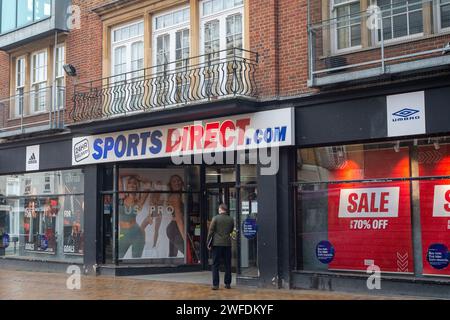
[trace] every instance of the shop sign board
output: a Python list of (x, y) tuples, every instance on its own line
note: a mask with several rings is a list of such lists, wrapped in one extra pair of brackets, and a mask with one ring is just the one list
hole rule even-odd
[(107, 134), (79, 137), (74, 138), (72, 144), (72, 165), (79, 165), (136, 160), (207, 153), (257, 149), (261, 148), (278, 147), (294, 145), (294, 108), (273, 110), (179, 124), (162, 126)]
[(27, 146), (26, 151), (26, 171), (38, 171), (40, 167), (40, 145), (35, 145), (33, 146)]
[(406, 136), (411, 135), (424, 134), (426, 133), (425, 110), (425, 94), (423, 90), (418, 92), (414, 92), (387, 96), (387, 119), (388, 137)]

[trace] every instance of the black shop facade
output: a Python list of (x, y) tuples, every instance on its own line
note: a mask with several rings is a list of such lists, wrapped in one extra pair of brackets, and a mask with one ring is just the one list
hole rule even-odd
[(217, 213), (219, 204), (225, 203), (235, 221), (232, 256), (233, 270), (241, 281), (271, 286), (278, 271), (276, 262), (277, 240), (272, 229), (277, 220), (277, 185), (280, 178), (288, 179), (281, 164), (294, 142), (294, 112), (292, 108), (286, 108), (192, 121), (135, 128), (115, 131), (79, 132), (29, 140), (5, 145), (0, 152), (2, 187), (1, 225), (4, 242), (1, 254), (1, 263), (33, 270), (45, 269), (66, 271), (67, 265), (79, 265), (85, 273), (98, 274), (125, 275), (209, 270), (211, 261), (206, 245), (206, 236), (210, 221)]

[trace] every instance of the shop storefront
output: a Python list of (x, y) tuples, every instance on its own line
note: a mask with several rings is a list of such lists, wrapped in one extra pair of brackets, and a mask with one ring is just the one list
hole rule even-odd
[[(267, 149), (280, 150), (292, 145), (294, 136), (293, 108), (275, 110), (210, 119), (188, 123), (181, 123), (94, 135), (74, 137), (72, 143), (72, 167), (90, 168), (96, 172), (97, 199), (90, 201), (90, 206), (97, 202), (99, 214), (95, 222), (101, 230), (98, 241), (96, 262), (98, 272), (111, 272), (117, 275), (127, 274), (203, 270), (209, 269), (211, 262), (210, 252), (206, 249), (206, 237), (211, 220), (218, 212), (218, 204), (225, 203), (235, 221), (236, 230), (233, 234), (232, 263), (234, 272), (244, 278), (256, 278), (260, 276), (259, 238), (262, 234), (259, 230), (260, 212), (264, 210), (258, 199), (259, 191), (264, 184), (264, 169), (275, 177), (278, 171), (270, 172), (271, 160)], [(267, 214), (274, 215), (271, 209)]]
[(34, 173), (0, 176), (0, 204), (0, 232), (3, 242), (1, 256), (10, 258), (19, 257), (37, 259), (44, 261), (57, 261), (71, 263), (82, 263), (84, 247), (84, 182), (82, 170), (77, 170), (51, 171)]
[(0, 229), (2, 240), (0, 263), (33, 270), (64, 270), (71, 264), (81, 265), (86, 273), (124, 275), (209, 270), (212, 260), (206, 246), (206, 237), (211, 220), (217, 214), (219, 203), (226, 203), (236, 226), (232, 243), (232, 269), (242, 281), (253, 282), (262, 279), (272, 286), (273, 275), (277, 270), (272, 258), (276, 257), (277, 235), (273, 228), (277, 219), (275, 183), (282, 168), (278, 167), (279, 155), (294, 143), (294, 109), (278, 109), (202, 120), (89, 135), (67, 134), (58, 138), (34, 139), (31, 143), (9, 144), (0, 151), (0, 185)]
[[(342, 99), (326, 104), (297, 109), (297, 141), (295, 177), (292, 184), (293, 191), (295, 230), (295, 259), (292, 270), (292, 286), (296, 288), (318, 288), (328, 290), (348, 290), (364, 292), (403, 293), (411, 294), (415, 291), (420, 291), (422, 295), (448, 296), (450, 281), (450, 141), (447, 127), (441, 118), (450, 119), (450, 113), (444, 107), (449, 95), (449, 87), (396, 94)], [(323, 115), (315, 120), (334, 132), (334, 136), (326, 135), (307, 121), (319, 111)], [(381, 276), (381, 290), (370, 290), (367, 279), (377, 271)]]

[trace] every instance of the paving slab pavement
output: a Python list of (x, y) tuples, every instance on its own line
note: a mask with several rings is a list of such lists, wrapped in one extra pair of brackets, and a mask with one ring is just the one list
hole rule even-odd
[(243, 286), (234, 286), (230, 291), (222, 288), (217, 291), (212, 291), (209, 283), (209, 273), (185, 274), (172, 274), (131, 277), (91, 276), (81, 276), (81, 290), (69, 290), (66, 285), (69, 275), (62, 273), (50, 273), (3, 270), (0, 273), (0, 300), (7, 300), (359, 300), (402, 299), (402, 297), (374, 296), (332, 292), (301, 290), (287, 290), (261, 289)]

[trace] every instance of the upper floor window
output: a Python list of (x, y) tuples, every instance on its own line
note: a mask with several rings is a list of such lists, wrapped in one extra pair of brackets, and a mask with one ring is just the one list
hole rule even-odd
[(36, 52), (37, 53), (32, 54), (31, 63), (32, 77), (31, 75), (32, 95), (32, 112), (40, 112), (45, 111), (47, 104), (50, 102), (48, 98), (49, 94), (47, 87), (47, 50)]
[(16, 60), (16, 82), (15, 80), (16, 86), (14, 106), (14, 110), (11, 110), (15, 118), (22, 115), (24, 104), (24, 99), (25, 83), (26, 73), (25, 69), (26, 57), (18, 57)]
[(55, 72), (55, 92), (57, 100), (56, 101), (58, 109), (63, 108), (64, 104), (65, 94), (65, 76), (63, 67), (65, 63), (65, 46), (63, 45), (56, 46)]
[(155, 17), (155, 30), (159, 30), (165, 28), (172, 27), (180, 24), (189, 23), (190, 19), (190, 12), (189, 8), (184, 8), (184, 9), (173, 11), (172, 12), (163, 14), (159, 16)]
[(361, 44), (361, 31), (360, 2), (359, 0), (332, 0), (332, 15), (335, 19), (335, 36), (336, 42), (334, 46), (336, 51), (351, 48), (359, 47)]
[[(202, 2), (201, 10), (202, 22), (202, 29), (201, 33), (202, 41), (202, 53), (209, 54), (211, 59), (215, 59), (222, 58), (226, 55), (241, 54), (241, 51), (237, 52), (225, 49), (239, 48), (243, 48), (243, 0), (208, 0)], [(219, 52), (223, 52), (221, 57)]]
[[(415, 35), (420, 35), (423, 31), (423, 21), (422, 0), (378, 0), (377, 4), (380, 8), (382, 12), (382, 27), (384, 40), (397, 39)], [(381, 31), (380, 29), (378, 36), (379, 41), (381, 41)]]
[(440, 18), (439, 20), (440, 22), (439, 28), (440, 30), (445, 29), (450, 29), (450, 0), (440, 0), (439, 3), (438, 10), (438, 14)]
[(40, 20), (47, 18), (51, 16), (51, 0), (0, 0), (1, 17), (0, 21), (1, 23), (0, 30), (1, 33), (5, 33), (27, 25)]
[(204, 16), (220, 12), (221, 11), (234, 8), (243, 5), (243, 0), (206, 0), (208, 1), (203, 1), (202, 10), (203, 8), (203, 14)]
[[(154, 52), (154, 60), (157, 66), (157, 72), (161, 72), (168, 68), (170, 69), (182, 67), (186, 66), (186, 61), (189, 57), (190, 51), (190, 40), (189, 36), (190, 32), (190, 12), (189, 7), (186, 7), (156, 16), (154, 20), (154, 29), (153, 38), (155, 51)], [(165, 66), (164, 65), (176, 60), (176, 63)]]
[(139, 74), (135, 72), (144, 68), (144, 21), (138, 21), (122, 26), (118, 27), (112, 30), (112, 67), (111, 74), (115, 76), (113, 81), (121, 81), (125, 80), (125, 73), (134, 72), (130, 77), (134, 78), (139, 76)]

